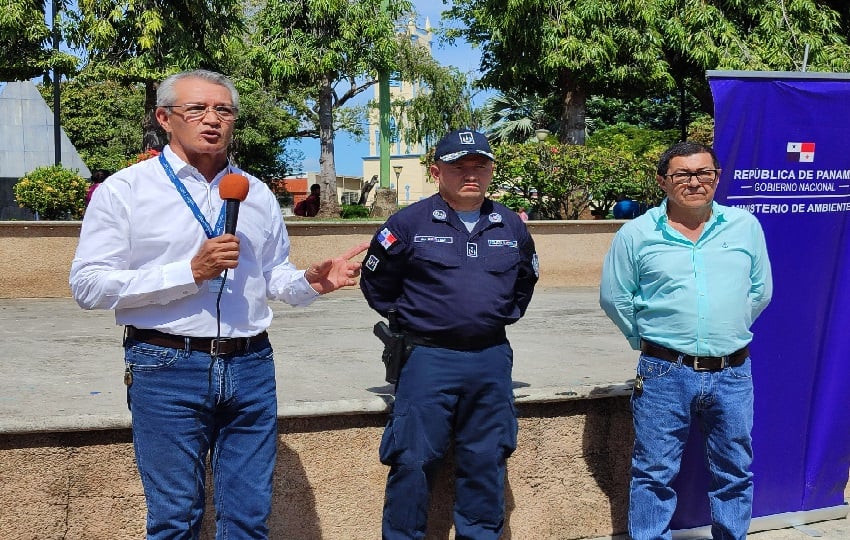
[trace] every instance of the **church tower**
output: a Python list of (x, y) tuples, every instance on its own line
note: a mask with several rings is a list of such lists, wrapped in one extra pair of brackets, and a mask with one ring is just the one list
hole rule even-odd
[[(420, 164), (420, 158), (435, 141), (427, 141), (411, 144), (405, 143), (396, 131), (400, 120), (396, 118), (390, 118), (391, 139), (390, 152), (390, 187), (397, 190), (399, 206), (405, 206), (428, 197), (437, 192), (436, 184), (427, 180), (426, 168)], [(380, 133), (379, 114), (376, 108), (369, 113), (369, 155), (363, 159), (363, 175), (364, 181), (380, 173), (379, 143)], [(390, 81), (390, 101), (413, 98), (428, 90), (423, 84), (403, 81), (396, 74), (392, 74)], [(426, 48), (430, 55), (432, 45), (433, 33), (429, 18), (426, 18), (424, 28), (418, 28), (414, 20), (410, 19), (402, 31), (414, 43)], [(378, 102), (378, 85), (375, 85), (374, 98)]]

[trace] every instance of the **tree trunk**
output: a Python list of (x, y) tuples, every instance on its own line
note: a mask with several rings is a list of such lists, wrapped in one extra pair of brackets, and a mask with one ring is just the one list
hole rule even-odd
[(586, 102), (586, 92), (576, 84), (570, 72), (564, 71), (561, 76), (560, 87), (563, 88), (562, 101), (563, 105), (561, 113), (561, 129), (559, 133), (559, 141), (565, 144), (584, 145), (586, 131), (585, 124)]
[(152, 149), (161, 150), (168, 142), (168, 138), (167, 134), (162, 128), (157, 120), (155, 115), (156, 107), (156, 95), (157, 85), (152, 79), (145, 82), (145, 96), (143, 124), (142, 152)]
[(330, 79), (326, 78), (320, 90), (319, 99), (319, 114), (320, 162), (319, 183), (321, 187), (321, 202), (318, 217), (339, 217), (340, 211), (337, 194), (334, 147), (333, 102), (333, 89), (330, 83)]

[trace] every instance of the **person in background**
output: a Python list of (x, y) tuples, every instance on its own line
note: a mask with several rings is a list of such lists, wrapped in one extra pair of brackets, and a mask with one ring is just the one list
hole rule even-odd
[(96, 189), (109, 177), (111, 173), (103, 169), (97, 169), (92, 171), (90, 180), (91, 184), (88, 189), (85, 196), (85, 205), (87, 206), (90, 204), (91, 198)]
[(600, 305), (636, 350), (641, 350), (631, 401), (635, 435), (631, 471), (628, 533), (633, 540), (671, 539), (670, 522), (678, 500), (672, 484), (678, 474), (685, 445), (692, 425), (699, 424), (705, 436), (705, 453), (712, 480), (709, 494), (713, 539), (745, 539), (751, 519), (753, 484), (750, 466), (752, 461), (753, 391), (749, 345), (753, 337), (750, 326), (769, 303), (772, 295), (771, 269), (764, 236), (758, 220), (749, 212), (713, 202), (721, 171), (714, 149), (694, 142), (678, 142), (660, 156), (656, 180), (667, 196), (660, 206), (621, 226), (604, 261), (600, 290)]
[(525, 207), (519, 207), (518, 211), (517, 212), (520, 218), (523, 222), (527, 222), (529, 218), (529, 217), (526, 211)]
[(305, 217), (313, 217), (317, 215), (320, 207), (320, 184), (312, 184), (310, 190), (310, 195), (296, 205), (293, 211), (294, 215)]
[[(347, 260), (365, 250), (368, 244), (357, 246), (341, 256), (298, 270), (290, 261), (290, 244), (276, 197), (263, 182), (239, 169), (227, 156), (239, 107), (239, 95), (230, 79), (211, 71), (197, 70), (170, 75), (158, 86), (156, 118), (170, 139), (161, 154), (114, 173), (99, 191), (86, 212), (70, 275), (71, 294), (84, 309), (114, 309), (117, 323), (125, 327), (125, 375), (135, 454), (147, 505), (147, 539), (199, 538), (205, 507), (206, 462), (209, 456), (215, 493), (217, 538), (268, 538), (277, 444), (277, 409), (274, 355), (266, 330), (274, 316), (268, 300), (280, 300), (295, 306), (309, 306), (318, 296), (355, 283), (361, 264)], [(240, 206), (235, 234), (224, 233), (224, 202), (218, 192), (225, 175), (243, 175), (249, 191)]]
[(429, 170), (438, 185), (438, 193), (396, 212), (378, 231), (367, 253), (360, 285), (368, 304), (385, 318), (394, 312), (409, 353), (398, 378), (393, 409), (380, 446), (380, 461), (390, 467), (386, 487), (382, 529), (384, 540), (424, 538), (431, 485), (452, 440), (456, 467), (454, 520), (457, 539), (498, 539), (503, 529), (506, 460), (516, 447), (517, 425), (511, 378), (513, 354), (504, 329), (524, 315), (539, 275), (535, 246), (527, 228), (515, 212), (484, 197), (494, 173), (494, 156), (485, 135), (469, 130), (457, 130), (446, 135), (436, 146), (435, 161)]

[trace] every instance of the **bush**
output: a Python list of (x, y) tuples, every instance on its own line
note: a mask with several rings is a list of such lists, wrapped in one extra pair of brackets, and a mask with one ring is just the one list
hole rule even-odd
[(80, 176), (77, 170), (66, 169), (60, 165), (36, 168), (18, 181), (14, 187), (15, 198), (20, 207), (29, 209), (37, 214), (40, 220), (56, 220), (81, 219), (85, 209), (85, 196), (88, 186), (87, 181)]
[(370, 218), (370, 210), (368, 207), (359, 205), (342, 205), (340, 214), (343, 219)]

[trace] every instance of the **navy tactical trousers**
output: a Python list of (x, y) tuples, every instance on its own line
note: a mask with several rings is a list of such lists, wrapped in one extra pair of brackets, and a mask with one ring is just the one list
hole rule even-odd
[(387, 540), (425, 538), (430, 492), (441, 460), (453, 439), (456, 470), (454, 518), (457, 539), (494, 540), (500, 537), (504, 523), (504, 502), (506, 459), (516, 447), (517, 425), (511, 381), (512, 348), (507, 343), (476, 351), (463, 351), (421, 346), (416, 347), (401, 373), (392, 414), (384, 432), (380, 450), (381, 462), (390, 466), (386, 489), (383, 522), (383, 538)]

